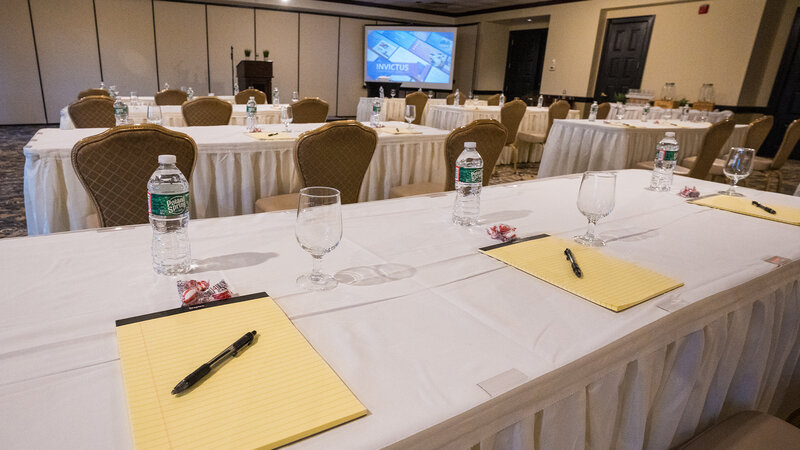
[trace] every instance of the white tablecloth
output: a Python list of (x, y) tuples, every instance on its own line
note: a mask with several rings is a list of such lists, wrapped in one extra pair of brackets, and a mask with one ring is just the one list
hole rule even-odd
[[(424, 124), (431, 127), (449, 130), (466, 125), (475, 120), (484, 119), (491, 119), (500, 120), (500, 106), (466, 106), (460, 107), (452, 105), (434, 105), (430, 109), (426, 120)], [(548, 107), (528, 107), (520, 124), (519, 130), (543, 135), (546, 131), (548, 122)], [(519, 154), (518, 162), (538, 161), (541, 157), (541, 145), (533, 145), (517, 142)], [(505, 147), (496, 164), (510, 164), (514, 158), (511, 147)], [(570, 110), (567, 117), (571, 119), (580, 119), (580, 112), (576, 110)]]
[[(249, 137), (241, 126), (173, 128), (192, 137), (198, 145), (198, 157), (191, 182), (191, 215), (196, 218), (217, 217), (253, 213), (257, 198), (299, 191), (301, 187), (293, 157), (294, 139), (261, 141)], [(71, 130), (41, 129), (25, 147), (24, 192), (28, 234), (34, 235), (87, 228), (86, 217), (94, 213), (90, 200), (72, 169), (70, 158), (71, 149), (79, 139), (100, 133), (103, 129), (77, 129)], [(362, 184), (359, 201), (387, 199), (390, 188), (399, 185), (429, 181), (444, 181), (446, 171), (443, 156), (446, 131), (415, 125), (422, 135), (391, 135), (380, 132), (377, 148)], [(316, 128), (322, 124), (295, 124), (290, 126), (294, 135)], [(261, 127), (265, 132), (283, 130), (283, 125), (267, 125)], [(401, 128), (406, 124), (390, 123)]]
[[(674, 131), (680, 147), (678, 156), (679, 164), (684, 158), (698, 154), (709, 123), (672, 121), (668, 122), (644, 122), (629, 120), (623, 122), (611, 121), (562, 120), (555, 121), (547, 140), (537, 177), (548, 177), (592, 170), (610, 170), (632, 168), (639, 162), (654, 158), (656, 145), (664, 136), (666, 131)], [(727, 150), (732, 146), (742, 146), (746, 137), (747, 125), (737, 125), (731, 136), (722, 148), (721, 154), (727, 155)]]
[[(679, 109), (666, 109), (654, 106), (649, 109), (648, 120), (658, 120), (663, 118), (669, 112), (671, 119), (676, 120), (680, 119), (681, 113)], [(636, 105), (622, 105), (623, 113), (623, 119), (628, 120), (641, 120), (644, 108), (645, 107)], [(713, 123), (722, 121), (733, 116), (733, 112), (728, 109), (723, 111), (715, 111), (705, 112), (708, 122)], [(689, 113), (689, 121), (699, 121), (703, 113), (698, 110), (691, 109)], [(618, 108), (616, 104), (612, 103), (608, 119), (616, 119)]]
[[(183, 116), (181, 106), (177, 105), (165, 105), (160, 107), (162, 115), (162, 125), (172, 127), (185, 127), (186, 123)], [(280, 123), (280, 107), (275, 107), (271, 105), (257, 105), (257, 115), (259, 124), (275, 124)], [(242, 104), (234, 104), (232, 114), (228, 125), (245, 125), (247, 116), (246, 105)], [(147, 106), (129, 106), (129, 121), (132, 123), (146, 123)], [(68, 112), (68, 107), (61, 109), (60, 129), (75, 129), (74, 125)]]
[[(381, 120), (384, 121), (388, 120), (393, 121), (405, 121), (405, 98), (397, 98), (385, 97), (382, 104), (381, 115)], [(371, 119), (373, 103), (376, 98), (368, 97), (361, 97), (358, 104), (356, 121), (368, 122)], [(430, 105), (446, 105), (446, 98), (434, 98), (428, 100), (422, 114), (421, 124), (425, 124)], [(480, 106), (488, 105), (486, 100), (477, 100), (476, 103)]]
[[(154, 96), (137, 96), (138, 102), (143, 105), (155, 105), (155, 101)], [(215, 97), (233, 104), (235, 103), (235, 97), (226, 95), (220, 95)], [(130, 104), (130, 96), (119, 96), (126, 104)], [(199, 96), (202, 95), (196, 92), (194, 96)]]
[[(397, 447), (531, 449), (669, 448), (734, 412), (752, 408), (783, 416), (800, 405), (800, 251), (797, 227), (688, 204), (674, 194), (645, 191), (650, 175), (647, 171), (619, 172), (615, 210), (599, 224), (598, 231), (611, 241), (602, 251), (682, 280), (685, 286), (620, 313), (611, 312), (478, 253), (476, 248), (494, 243), (481, 228), (465, 229), (448, 224), (454, 194), (347, 205), (343, 209), (344, 238), (340, 246), (324, 258), (323, 267), (344, 282), (331, 292), (303, 292), (295, 285), (295, 276), (311, 269), (311, 259), (294, 241), (294, 213), (261, 214), (191, 221), (189, 233), (196, 267), (190, 278), (228, 281), (239, 294), (266, 291), (368, 409), (369, 415), (295, 444), (294, 448), (377, 448), (395, 443)], [(93, 231), (0, 240), (0, 278), (7, 294), (0, 299), (0, 434), (5, 448), (131, 448), (132, 442), (113, 320), (177, 307), (175, 278), (155, 276), (151, 268), (149, 225), (98, 232)], [(585, 230), (586, 220), (574, 206), (580, 178), (571, 177), (484, 188), (481, 201), (483, 224), (509, 223), (522, 235), (550, 232), (567, 238)], [(800, 198), (742, 188), (742, 192), (768, 205), (800, 207)], [(518, 377), (486, 391), (477, 384), (509, 371), (518, 371)], [(685, 179), (704, 193), (720, 189), (721, 184)], [(762, 260), (776, 254), (795, 260), (779, 268)]]

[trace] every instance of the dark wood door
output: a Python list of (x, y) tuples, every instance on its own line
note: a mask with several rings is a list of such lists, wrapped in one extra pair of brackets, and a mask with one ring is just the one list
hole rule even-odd
[(608, 20), (598, 72), (595, 93), (595, 98), (605, 98), (612, 99), (616, 93), (627, 93), (628, 89), (639, 89), (645, 64), (653, 24), (655, 16), (647, 16), (613, 19)]
[[(759, 151), (759, 156), (772, 156), (777, 152), (787, 127), (794, 120), (800, 118), (800, 9), (797, 9), (794, 20), (771, 95), (766, 114), (774, 115), (775, 119), (773, 128)], [(800, 159), (800, 144), (792, 152), (791, 159)]]
[(534, 30), (510, 31), (506, 73), (505, 71), (504, 93), (509, 100), (518, 97), (522, 99), (538, 97), (540, 90), (548, 29), (536, 29)]

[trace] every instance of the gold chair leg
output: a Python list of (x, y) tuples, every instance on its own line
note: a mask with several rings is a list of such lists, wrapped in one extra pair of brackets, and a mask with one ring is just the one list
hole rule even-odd
[(516, 175), (517, 172), (518, 152), (518, 150), (515, 144), (513, 143), (509, 145), (512, 149), (512, 156), (513, 168)]
[(764, 183), (765, 181), (764, 191), (768, 191), (770, 190), (769, 188), (772, 175), (772, 172), (768, 170), (764, 172), (765, 179)]
[(781, 170), (777, 170), (776, 172), (778, 179), (778, 183), (776, 188), (776, 192), (780, 193), (781, 192), (782, 182), (782, 172)]

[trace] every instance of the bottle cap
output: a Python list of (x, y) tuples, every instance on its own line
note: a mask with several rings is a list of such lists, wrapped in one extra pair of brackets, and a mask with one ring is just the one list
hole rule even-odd
[(177, 156), (173, 155), (163, 154), (165, 155), (159, 155), (158, 158), (158, 163), (161, 164), (175, 164), (176, 162), (176, 157)]
[(464, 145), (465, 148), (476, 148), (476, 143), (474, 142), (465, 142)]
[(665, 135), (667, 137), (674, 137), (675, 135), (675, 133), (673, 132), (666, 132)]
[(250, 99), (251, 100), (255, 100), (254, 96), (250, 96), (249, 100)]

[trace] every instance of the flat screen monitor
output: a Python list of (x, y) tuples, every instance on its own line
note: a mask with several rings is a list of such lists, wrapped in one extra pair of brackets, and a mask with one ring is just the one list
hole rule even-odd
[(453, 67), (457, 29), (453, 27), (409, 27), (387, 26), (365, 26), (365, 58), (364, 81), (384, 81), (403, 82), (402, 87), (407, 88), (440, 89), (451, 90), (453, 83)]

